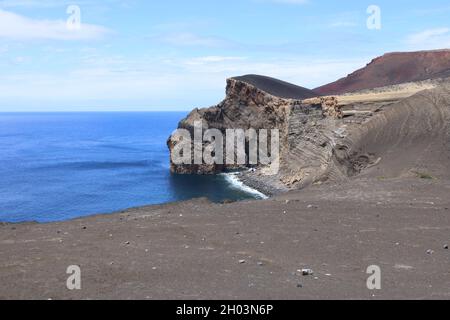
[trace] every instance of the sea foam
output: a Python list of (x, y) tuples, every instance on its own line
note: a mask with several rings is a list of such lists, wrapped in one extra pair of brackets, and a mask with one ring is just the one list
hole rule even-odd
[(221, 174), (225, 177), (226, 180), (233, 188), (241, 190), (245, 192), (253, 195), (261, 199), (268, 199), (269, 197), (261, 192), (244, 184), (239, 178), (238, 173), (223, 173), (225, 174)]

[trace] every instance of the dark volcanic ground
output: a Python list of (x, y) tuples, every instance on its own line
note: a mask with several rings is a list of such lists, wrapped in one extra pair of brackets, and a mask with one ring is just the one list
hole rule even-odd
[[(450, 299), (450, 251), (444, 247), (450, 243), (449, 193), (450, 181), (422, 179), (418, 177), (403, 179), (358, 179), (348, 183), (313, 186), (303, 191), (291, 193), (266, 201), (254, 201), (220, 205), (198, 200), (183, 203), (135, 209), (112, 215), (103, 215), (63, 223), (7, 225), (0, 226), (0, 299), (254, 299)], [(70, 291), (66, 289), (66, 270), (69, 265), (80, 265), (82, 273), (82, 291)], [(382, 290), (371, 291), (366, 288), (366, 268), (371, 265), (379, 265), (382, 271)], [(315, 273), (311, 276), (302, 276), (297, 270), (310, 267)]]

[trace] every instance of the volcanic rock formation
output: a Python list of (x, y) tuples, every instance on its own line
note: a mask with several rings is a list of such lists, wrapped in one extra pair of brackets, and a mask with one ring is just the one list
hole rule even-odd
[(371, 61), (367, 66), (335, 82), (316, 88), (314, 91), (321, 95), (335, 95), (367, 89), (370, 89), (409, 82), (421, 81), (423, 80), (450, 77), (450, 50), (436, 50), (434, 51), (404, 52), (388, 53)]
[[(226, 129), (278, 129), (280, 133), (280, 169), (273, 173), (264, 166), (237, 165), (179, 165), (171, 163), (171, 172), (185, 174), (213, 174), (229, 170), (252, 168), (252, 170), (241, 170), (241, 179), (246, 183), (268, 193), (300, 188), (330, 180), (345, 180), (357, 175), (403, 176), (421, 170), (429, 157), (442, 159), (434, 170), (444, 175), (450, 172), (449, 126), (450, 122), (450, 79), (443, 78), (383, 87), (335, 96), (316, 96), (312, 91), (269, 78), (254, 75), (227, 79), (226, 99), (216, 106), (206, 109), (196, 109), (185, 119), (180, 122), (179, 128), (193, 132), (195, 122), (201, 122), (204, 130), (211, 128), (218, 129), (225, 134)], [(378, 74), (386, 75), (395, 83), (404, 79), (420, 79), (430, 75), (446, 74), (447, 62), (437, 65), (425, 61), (428, 54), (432, 57), (450, 55), (450, 51), (434, 51), (427, 53), (418, 53), (417, 64), (428, 66), (424, 72), (405, 77), (394, 74), (400, 69), (393, 68), (394, 75), (390, 76), (389, 70), (381, 67)], [(394, 61), (404, 54), (390, 54), (371, 63), (377, 65), (379, 60)], [(167, 142), (171, 152), (180, 141), (172, 135)], [(368, 87), (378, 85), (375, 81), (353, 87)], [(355, 75), (364, 75), (367, 71), (358, 71)]]
[[(282, 140), (286, 140), (288, 119), (291, 109), (302, 106), (302, 100), (280, 98), (258, 88), (250, 83), (244, 81), (244, 79), (253, 83), (257, 82), (270, 91), (280, 95), (295, 96), (301, 99), (315, 95), (312, 91), (292, 85), (286, 86), (280, 80), (257, 76), (246, 76), (248, 77), (232, 78), (227, 80), (226, 98), (219, 105), (204, 109), (195, 109), (188, 116), (179, 123), (179, 129), (187, 129), (193, 136), (195, 121), (202, 121), (203, 131), (212, 128), (221, 130), (226, 137), (226, 129), (241, 129), (246, 130), (251, 128), (257, 130), (264, 129), (268, 130), (279, 129)], [(188, 174), (212, 174), (240, 167), (235, 165), (198, 165), (194, 164), (176, 165), (172, 162), (171, 171), (175, 173)], [(168, 146), (171, 152), (180, 140), (173, 134), (168, 141)], [(310, 109), (305, 111), (309, 113)]]

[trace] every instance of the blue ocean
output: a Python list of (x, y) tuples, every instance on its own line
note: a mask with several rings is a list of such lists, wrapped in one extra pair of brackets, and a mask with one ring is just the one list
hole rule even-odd
[(172, 175), (169, 170), (169, 154), (166, 145), (166, 140), (186, 113), (179, 112), (163, 113), (0, 113), (0, 222), (22, 222), (26, 221), (47, 222), (66, 220), (101, 213), (109, 213), (132, 207), (164, 203), (201, 197), (206, 197), (215, 202), (226, 200), (239, 200), (258, 197), (257, 193), (245, 188), (227, 175), (207, 176), (189, 176)]

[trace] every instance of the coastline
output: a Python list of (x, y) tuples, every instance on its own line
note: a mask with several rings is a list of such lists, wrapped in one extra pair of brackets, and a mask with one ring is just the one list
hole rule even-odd
[[(232, 299), (449, 299), (448, 252), (444, 245), (450, 243), (448, 220), (450, 181), (445, 179), (430, 181), (418, 178), (398, 179), (358, 179), (342, 184), (325, 184), (287, 193), (264, 200), (251, 200), (222, 204), (202, 199), (130, 209), (112, 214), (99, 215), (62, 222), (42, 224), (0, 224), (0, 250), (5, 258), (0, 261), (0, 298), (7, 299)], [(383, 271), (383, 289), (375, 294), (365, 287), (367, 277), (365, 270), (370, 265), (379, 265)], [(76, 264), (82, 268), (83, 290), (71, 292), (65, 288), (67, 266)], [(306, 277), (297, 272), (303, 268), (314, 269), (314, 276)]]
[[(282, 194), (281, 191), (264, 184), (264, 181), (251, 178), (243, 172), (232, 172), (228, 173), (221, 173), (220, 176), (223, 176), (226, 181), (231, 187), (242, 191), (253, 196), (251, 199), (232, 201), (233, 202), (242, 202), (254, 200), (256, 201), (267, 200), (276, 195)], [(42, 222), (31, 220), (16, 222), (0, 221), (0, 226), (13, 225), (17, 225), (36, 224), (41, 225), (74, 221), (85, 219), (87, 219), (98, 216), (106, 216), (144, 208), (153, 209), (161, 207), (170, 206), (192, 201), (203, 200), (210, 202), (206, 197), (197, 197), (187, 200), (180, 200), (168, 202), (145, 205), (136, 207), (132, 206), (123, 209), (110, 212), (94, 212), (77, 217), (61, 220), (46, 222)]]
[[(251, 178), (246, 172), (243, 171), (239, 172), (235, 172), (221, 173), (217, 175), (223, 176), (226, 181), (231, 187), (242, 191), (253, 196), (254, 198), (242, 200), (232, 201), (232, 203), (240, 202), (253, 201), (267, 200), (274, 196), (283, 194), (283, 193), (288, 191), (282, 191), (274, 188), (269, 185), (264, 183), (264, 180)], [(188, 200), (180, 200), (168, 202), (145, 205), (136, 207), (134, 206), (110, 212), (95, 212), (82, 216), (61, 220), (46, 222), (42, 222), (31, 220), (27, 221), (15, 222), (0, 221), (0, 226), (13, 225), (21, 225), (34, 224), (41, 225), (68, 222), (91, 218), (99, 216), (105, 216), (119, 214), (125, 212), (146, 208), (147, 209), (154, 209), (167, 206), (171, 206), (194, 201), (194, 202), (199, 200), (214, 203), (205, 197), (196, 197)]]
[(254, 172), (248, 170), (244, 171), (238, 173), (238, 177), (241, 182), (245, 185), (253, 189), (257, 190), (268, 197), (268, 198), (276, 196), (281, 195), (290, 191), (290, 190), (280, 184), (276, 182), (276, 176), (268, 176), (260, 175)]
[(245, 183), (242, 179), (242, 174), (238, 172), (232, 172), (234, 173), (229, 172), (231, 173), (225, 173), (219, 174), (223, 176), (224, 176), (228, 183), (233, 187), (243, 191), (249, 194), (254, 195), (257, 199), (268, 200), (271, 194), (267, 195), (259, 190), (264, 190), (259, 186), (255, 184), (253, 185)]

